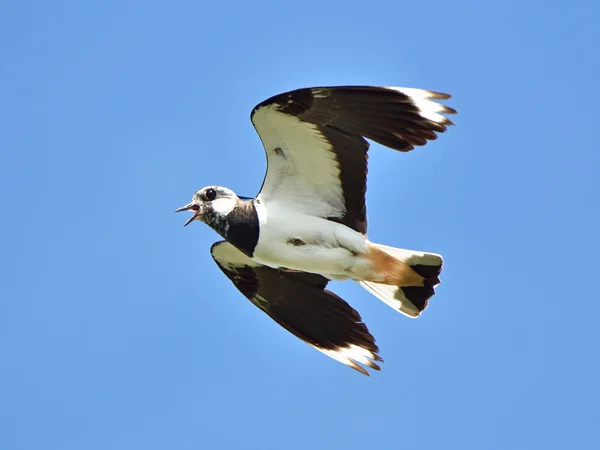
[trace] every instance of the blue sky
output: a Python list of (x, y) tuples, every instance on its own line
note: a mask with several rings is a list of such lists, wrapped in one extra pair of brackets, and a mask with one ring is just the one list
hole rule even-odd
[[(240, 2), (77, 1), (5, 1), (0, 16), (0, 206), (0, 449), (211, 449), (531, 449), (598, 448), (598, 361), (599, 193), (600, 161), (597, 134), (600, 68), (597, 1), (572, 1), (561, 5), (545, 2), (422, 1)], [(212, 261), (208, 249), (218, 236), (199, 223), (183, 229), (184, 216), (172, 214), (201, 186), (220, 183), (248, 196), (256, 194), (266, 169), (262, 146), (248, 119), (253, 105), (274, 94), (299, 87), (334, 84), (396, 85), (451, 92), (458, 125), (429, 146), (406, 155), (372, 146), (368, 195), (371, 239), (384, 244), (441, 253), (446, 261), (442, 283), (424, 316), (414, 321), (396, 313), (355, 284), (337, 282), (332, 288), (359, 310), (381, 348), (384, 370), (367, 379), (317, 352), (277, 326), (236, 291)]]

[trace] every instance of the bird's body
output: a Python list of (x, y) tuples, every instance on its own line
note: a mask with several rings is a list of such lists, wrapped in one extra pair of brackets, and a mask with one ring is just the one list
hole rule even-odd
[(320, 274), (330, 279), (362, 279), (369, 265), (366, 255), (367, 251), (367, 240), (365, 236), (340, 223), (302, 213), (281, 203), (255, 200), (260, 226), (259, 239), (253, 255), (253, 259), (267, 266), (275, 268), (285, 268)]
[(213, 245), (210, 252), (220, 268), (248, 298), (285, 328), (329, 356), (363, 373), (368, 373), (358, 363), (378, 370), (378, 348), (359, 315), (340, 298), (325, 289), (329, 280), (354, 280), (393, 308), (411, 317), (416, 317), (425, 309), (439, 279), (442, 263), (440, 255), (385, 246), (371, 242), (366, 236), (367, 224), (365, 200), (368, 144), (365, 137), (400, 151), (407, 151), (436, 137), (435, 132), (443, 132), (451, 122), (440, 113), (455, 113), (450, 109), (432, 100), (449, 98), (446, 94), (408, 88), (335, 87), (303, 89), (278, 95), (258, 105), (252, 112), (252, 120), (263, 142), (267, 156), (268, 169), (259, 195), (254, 199), (242, 198), (225, 187), (209, 186), (196, 192), (191, 203), (177, 210), (191, 210), (195, 213), (186, 225), (196, 219), (205, 222), (226, 240)]

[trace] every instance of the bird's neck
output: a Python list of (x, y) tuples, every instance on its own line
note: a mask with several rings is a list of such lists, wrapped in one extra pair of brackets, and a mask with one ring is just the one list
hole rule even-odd
[(253, 199), (249, 201), (241, 201), (227, 216), (223, 217), (224, 221), (217, 220), (214, 225), (210, 224), (212, 228), (233, 245), (248, 256), (252, 257), (259, 238), (259, 221)]
[(226, 238), (228, 227), (228, 222), (227, 217), (212, 210), (204, 212), (203, 222), (223, 237)]

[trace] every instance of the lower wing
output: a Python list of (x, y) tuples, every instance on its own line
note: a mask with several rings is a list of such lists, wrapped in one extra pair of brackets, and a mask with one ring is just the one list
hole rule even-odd
[(289, 272), (264, 266), (252, 260), (228, 242), (220, 241), (211, 246), (211, 254), (217, 264), (224, 273), (245, 296), (280, 325), (296, 336), (328, 356), (368, 376), (369, 374), (363, 365), (375, 370), (381, 370), (377, 363), (383, 360), (376, 354), (379, 350), (373, 337), (357, 311), (337, 295), (325, 289), (329, 280), (319, 275), (302, 272)]

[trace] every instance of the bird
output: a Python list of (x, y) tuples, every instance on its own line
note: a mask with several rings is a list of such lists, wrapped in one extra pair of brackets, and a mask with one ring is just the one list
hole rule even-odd
[(450, 94), (414, 88), (372, 86), (326, 86), (298, 89), (276, 95), (258, 104), (252, 109), (250, 118), (263, 144), (267, 161), (267, 171), (258, 195), (254, 197), (242, 197), (226, 187), (207, 186), (195, 192), (190, 202), (174, 212), (191, 211), (192, 215), (183, 226), (198, 220), (205, 223), (224, 239), (213, 244), (209, 251), (218, 267), (244, 296), (286, 330), (333, 359), (365, 375), (370, 375), (369, 369), (380, 371), (382, 361), (375, 339), (357, 311), (341, 298), (326, 288), (330, 281), (353, 280), (395, 310), (411, 318), (419, 317), (435, 293), (443, 263), (442, 256), (435, 253), (407, 250), (371, 242), (367, 236), (366, 186), (369, 140), (399, 152), (407, 152), (432, 140), (454, 123), (447, 116), (458, 111), (439, 102), (451, 98)]

